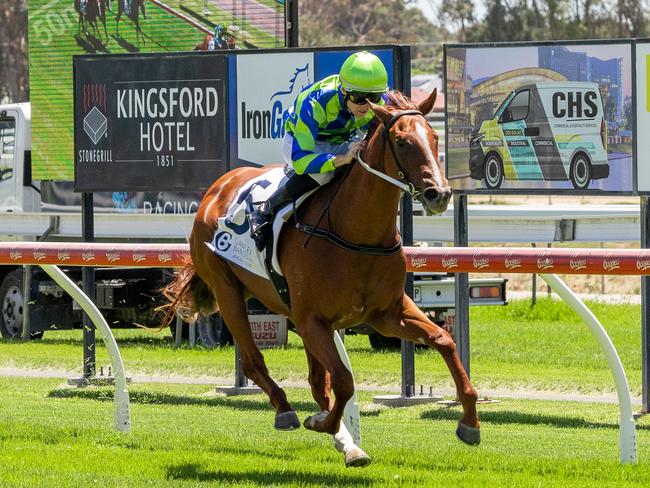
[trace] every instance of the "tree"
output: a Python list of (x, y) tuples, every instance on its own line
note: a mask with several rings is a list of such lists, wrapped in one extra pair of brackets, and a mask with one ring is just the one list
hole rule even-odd
[(441, 20), (447, 20), (453, 25), (458, 26), (457, 37), (460, 42), (464, 42), (466, 38), (466, 30), (474, 21), (474, 6), (472, 0), (443, 0), (439, 12)]
[(0, 0), (0, 48), (0, 101), (19, 102), (29, 100), (27, 49), (27, 9), (26, 0)]
[(420, 10), (414, 7), (413, 2), (405, 0), (376, 0), (372, 2), (358, 2), (350, 0), (333, 0), (326, 2), (319, 0), (303, 0), (299, 3), (300, 13), (300, 45), (304, 47), (367, 44), (412, 44), (412, 56), (416, 70), (440, 72), (442, 50), (441, 43), (446, 32), (426, 19)]

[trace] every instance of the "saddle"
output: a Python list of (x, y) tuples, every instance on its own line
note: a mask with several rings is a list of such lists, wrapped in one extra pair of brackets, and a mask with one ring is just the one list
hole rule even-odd
[(283, 168), (277, 167), (250, 181), (240, 189), (225, 215), (218, 219), (217, 226), (212, 241), (204, 243), (218, 256), (231, 262), (255, 274), (273, 282), (280, 295), (287, 305), (290, 305), (287, 284), (279, 264), (277, 253), (277, 242), (283, 225), (289, 220), (293, 213), (316, 189), (311, 190), (303, 195), (294, 203), (288, 203), (277, 211), (271, 226), (272, 231), (266, 234), (266, 246), (262, 252), (258, 251), (254, 240), (250, 235), (250, 226), (248, 217), (258, 204), (265, 201), (273, 192), (287, 181)]

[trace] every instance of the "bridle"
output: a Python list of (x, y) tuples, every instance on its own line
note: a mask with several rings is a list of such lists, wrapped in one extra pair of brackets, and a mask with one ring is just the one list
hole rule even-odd
[[(420, 110), (404, 110), (393, 114), (388, 123), (384, 125), (382, 136), (384, 147), (382, 148), (381, 171), (373, 168), (363, 161), (361, 155), (362, 149), (357, 152), (356, 159), (364, 169), (394, 185), (416, 198), (421, 194), (408, 179), (407, 174), (397, 157), (393, 144), (389, 136), (389, 131), (399, 118), (409, 115), (416, 115), (425, 116)], [(302, 247), (306, 247), (313, 236), (321, 237), (350, 252), (363, 254), (384, 256), (395, 254), (401, 250), (401, 239), (394, 245), (389, 247), (363, 246), (348, 242), (333, 232), (318, 227), (325, 214), (329, 215), (329, 207), (340, 187), (353, 166), (349, 165), (344, 175), (326, 205), (317, 221), (315, 227), (299, 221), (294, 202), (294, 213), (296, 220), (296, 228), (309, 235)], [(385, 145), (389, 147), (394, 160), (397, 165), (399, 180), (388, 175), (385, 170)]]
[(405, 110), (394, 113), (388, 123), (383, 126), (382, 137), (384, 145), (388, 145), (394, 160), (398, 168), (398, 179), (392, 177), (387, 174), (385, 168), (385, 152), (382, 148), (381, 170), (378, 170), (368, 165), (362, 158), (362, 149), (359, 150), (356, 156), (357, 160), (364, 169), (378, 177), (398, 187), (403, 191), (411, 195), (413, 199), (417, 199), (421, 194), (407, 178), (407, 173), (404, 169), (394, 149), (394, 145), (389, 136), (390, 130), (400, 117), (411, 115), (420, 115), (424, 117), (424, 114), (418, 110)]

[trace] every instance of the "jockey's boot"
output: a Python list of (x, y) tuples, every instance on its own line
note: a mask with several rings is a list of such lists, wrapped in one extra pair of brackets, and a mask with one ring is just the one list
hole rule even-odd
[(293, 199), (293, 195), (291, 195), (286, 191), (287, 185), (285, 184), (279, 188), (265, 201), (261, 204), (252, 212), (248, 216), (251, 229), (251, 236), (254, 240), (258, 251), (262, 252), (264, 249), (269, 232), (270, 234), (273, 219), (278, 209), (284, 204), (289, 202)]
[(264, 250), (267, 235), (271, 230), (273, 218), (278, 210), (285, 204), (297, 199), (302, 195), (319, 186), (318, 182), (308, 175), (299, 175), (292, 172), (285, 184), (280, 187), (264, 202), (252, 212), (248, 216), (251, 229), (251, 236), (255, 241), (258, 251), (262, 252)]

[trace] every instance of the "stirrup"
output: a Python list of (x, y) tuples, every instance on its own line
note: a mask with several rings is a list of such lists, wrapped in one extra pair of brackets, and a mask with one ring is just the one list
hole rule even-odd
[(262, 252), (266, 246), (267, 240), (271, 231), (271, 222), (267, 220), (260, 225), (254, 230), (251, 229), (251, 234), (250, 234), (256, 245), (257, 251)]

